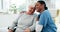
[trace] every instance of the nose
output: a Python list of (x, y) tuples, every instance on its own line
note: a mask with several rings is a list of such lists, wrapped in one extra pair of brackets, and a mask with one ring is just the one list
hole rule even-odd
[(37, 5), (36, 8), (37, 9), (38, 9)]

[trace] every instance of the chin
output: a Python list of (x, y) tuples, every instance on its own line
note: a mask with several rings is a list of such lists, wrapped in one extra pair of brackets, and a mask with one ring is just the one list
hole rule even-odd
[(37, 12), (40, 12), (38, 9)]
[(36, 11), (39, 12), (41, 11)]

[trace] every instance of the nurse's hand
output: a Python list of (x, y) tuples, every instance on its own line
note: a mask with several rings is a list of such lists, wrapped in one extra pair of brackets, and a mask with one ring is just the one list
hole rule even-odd
[(9, 29), (8, 28), (8, 32), (13, 32), (13, 30)]
[(26, 32), (30, 32), (30, 30), (31, 29), (27, 28), (23, 31)]

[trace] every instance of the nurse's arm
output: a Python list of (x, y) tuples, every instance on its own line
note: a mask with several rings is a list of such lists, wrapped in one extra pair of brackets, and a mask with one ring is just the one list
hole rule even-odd
[(43, 25), (41, 25), (37, 24), (36, 27), (36, 32), (41, 32), (43, 27)]
[(47, 23), (47, 18), (48, 18), (44, 12), (43, 14), (41, 14), (39, 21), (39, 22), (36, 28), (37, 30), (35, 31), (41, 32), (44, 26), (45, 27)]

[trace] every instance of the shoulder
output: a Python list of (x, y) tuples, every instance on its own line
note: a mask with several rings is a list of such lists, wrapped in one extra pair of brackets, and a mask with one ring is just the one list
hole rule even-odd
[(34, 13), (34, 15), (33, 13), (34, 17), (38, 17), (38, 14)]
[(41, 15), (46, 16), (48, 16), (50, 14), (49, 11), (50, 10), (47, 10), (43, 11)]
[(26, 12), (27, 11), (21, 11), (20, 14), (22, 14)]
[(24, 15), (26, 11), (21, 11), (19, 14), (19, 16)]

